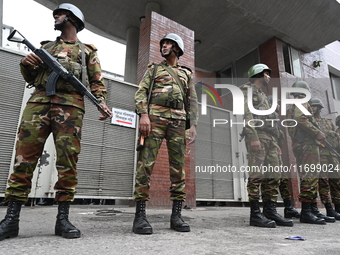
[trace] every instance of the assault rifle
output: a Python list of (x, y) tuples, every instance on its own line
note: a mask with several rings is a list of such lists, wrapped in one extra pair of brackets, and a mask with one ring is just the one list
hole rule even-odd
[(326, 139), (325, 146), (327, 148), (335, 154), (338, 158), (339, 161), (340, 159), (340, 155), (328, 141)]
[[(55, 95), (55, 89), (56, 83), (59, 77), (63, 78), (66, 81), (76, 88), (81, 95), (85, 95), (101, 112), (106, 114), (109, 118), (111, 115), (107, 112), (104, 109), (98, 102), (97, 98), (90, 92), (84, 84), (75, 77), (71, 71), (68, 71), (54, 58), (44, 49), (40, 48), (40, 49), (35, 48), (19, 31), (13, 30), (7, 39), (13, 42), (23, 43), (37, 55), (52, 71), (48, 79), (46, 86), (47, 88), (46, 95), (49, 96)], [(15, 37), (16, 33), (20, 34)]]
[[(332, 152), (337, 156), (338, 160), (340, 160), (340, 155), (334, 148), (327, 140), (325, 140), (325, 144), (321, 144), (322, 147), (325, 147)], [(310, 122), (321, 132), (323, 132), (320, 127), (316, 122)]]

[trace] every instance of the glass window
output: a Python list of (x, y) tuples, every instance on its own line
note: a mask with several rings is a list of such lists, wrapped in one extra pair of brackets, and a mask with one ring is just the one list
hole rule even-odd
[(288, 73), (293, 74), (293, 75), (301, 78), (302, 77), (301, 64), (300, 60), (299, 51), (292, 47), (290, 45), (283, 42), (282, 42), (285, 70)]
[(291, 53), (291, 58), (293, 73), (296, 76), (301, 78), (302, 76), (301, 70), (301, 66), (300, 61), (299, 54), (298, 50), (294, 49), (295, 48), (290, 47)]
[(285, 69), (285, 72), (290, 73), (292, 73), (291, 68), (290, 62), (289, 45), (283, 42), (282, 41), (283, 53)]
[(332, 86), (333, 94), (334, 99), (339, 100), (340, 100), (340, 77), (332, 73), (330, 73), (330, 77)]

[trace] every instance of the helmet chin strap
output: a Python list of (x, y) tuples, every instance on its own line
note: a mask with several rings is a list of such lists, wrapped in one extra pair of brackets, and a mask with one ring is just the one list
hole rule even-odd
[(264, 75), (262, 78), (264, 86), (268, 87), (269, 84), (264, 77)]
[(161, 52), (162, 57), (166, 58), (170, 56), (171, 55), (173, 51), (173, 47), (172, 47), (169, 52), (168, 54), (164, 54)]
[(61, 31), (66, 22), (69, 21), (69, 18), (67, 17), (66, 16), (62, 23), (58, 24), (55, 25), (54, 28), (55, 26), (54, 30), (60, 30)]
[(173, 51), (179, 60), (179, 53), (175, 51), (174, 52), (174, 47), (173, 45), (168, 54), (163, 54), (161, 50), (161, 53), (162, 57), (166, 58), (170, 56), (172, 53)]
[(58, 24), (56, 24), (54, 30), (59, 30), (61, 31), (63, 27), (66, 23), (68, 20), (76, 29), (78, 33), (78, 28), (74, 22), (70, 20), (68, 16), (66, 17), (65, 18), (62, 23)]

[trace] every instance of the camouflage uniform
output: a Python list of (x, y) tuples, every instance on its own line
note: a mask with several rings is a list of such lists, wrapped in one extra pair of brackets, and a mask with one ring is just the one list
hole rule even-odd
[[(71, 84), (66, 83), (62, 78), (58, 79), (56, 87), (56, 95), (50, 96), (46, 96), (46, 83), (50, 72), (48, 67), (44, 64), (37, 67), (19, 65), (24, 78), (30, 85), (36, 87), (29, 100), (23, 113), (19, 129), (14, 166), (14, 171), (10, 176), (8, 183), (9, 187), (6, 190), (6, 200), (11, 201), (26, 202), (31, 188), (31, 180), (38, 160), (42, 154), (43, 149), (46, 139), (52, 132), (57, 155), (56, 166), (58, 173), (58, 180), (54, 187), (57, 191), (55, 201), (71, 201), (74, 199), (75, 189), (78, 182), (76, 176), (77, 175), (76, 166), (80, 149), (80, 143), (84, 111), (84, 97), (76, 91)], [(81, 80), (81, 45), (79, 41), (75, 43), (64, 42), (58, 37), (54, 43), (43, 43), (42, 47), (44, 48), (68, 70), (72, 71), (77, 78)], [(102, 76), (101, 68), (96, 51), (98, 50), (92, 45), (84, 45), (88, 79), (91, 91), (98, 99), (100, 103), (104, 103), (106, 96), (106, 91)]]
[[(152, 172), (162, 140), (165, 138), (167, 142), (168, 154), (169, 158), (171, 187), (170, 186), (171, 200), (184, 200), (186, 195), (184, 191), (185, 185), (185, 173), (184, 169), (186, 148), (185, 129), (185, 120), (189, 117), (186, 113), (181, 90), (175, 79), (171, 76), (165, 68), (168, 62), (164, 61), (158, 66), (152, 91), (149, 108), (147, 103), (148, 91), (152, 77), (154, 64), (150, 64), (143, 78), (135, 95), (136, 109), (138, 114), (148, 113), (151, 124), (151, 130), (150, 135), (144, 140), (144, 148), (140, 151), (137, 165), (134, 197), (136, 201), (143, 200), (150, 200), (149, 196), (150, 180)], [(181, 80), (185, 87), (183, 91), (187, 91), (187, 101), (189, 105), (191, 125), (197, 125), (198, 114), (197, 97), (192, 78), (192, 72), (188, 69), (179, 65), (171, 67)]]
[[(266, 110), (270, 108), (270, 105), (264, 92), (253, 85), (245, 85), (241, 88), (245, 97), (245, 114), (244, 116), (246, 125), (245, 128), (245, 140), (248, 153), (248, 164), (250, 168), (253, 167), (270, 166), (274, 167), (279, 166), (280, 162), (279, 162), (277, 138), (279, 135), (277, 126), (274, 121), (273, 128), (271, 122), (264, 121), (267, 119), (276, 119), (278, 115), (273, 114), (264, 116), (256, 115), (250, 112), (247, 101), (248, 102), (247, 89), (251, 86), (253, 90), (253, 105), (256, 110)], [(278, 187), (280, 180), (279, 173), (264, 173), (260, 172), (249, 172), (248, 182), (247, 186), (249, 201), (255, 200), (259, 200), (260, 196), (260, 185), (261, 187), (262, 197), (263, 201), (271, 201), (276, 202), (278, 195)], [(247, 124), (251, 119), (261, 119), (264, 123), (262, 127), (252, 127)], [(250, 144), (253, 141), (260, 141), (261, 145), (261, 150), (258, 152), (252, 150)], [(253, 126), (261, 125), (261, 123), (252, 123)]]
[[(292, 140), (292, 145), (294, 154), (296, 158), (296, 170), (298, 171), (300, 178), (300, 193), (299, 198), (300, 202), (314, 202), (317, 196), (318, 173), (304, 170), (313, 164), (316, 165), (320, 163), (320, 154), (319, 149), (321, 145), (316, 139), (315, 137), (319, 132), (318, 128), (313, 124), (316, 124), (313, 115), (306, 116), (299, 108), (293, 105), (287, 110), (287, 116), (297, 121), (297, 126), (288, 128), (290, 136)], [(303, 105), (308, 111), (308, 112), (312, 113), (312, 109), (308, 103), (304, 103)]]
[[(320, 147), (320, 165), (326, 165), (329, 171), (321, 171), (319, 178), (319, 193), (321, 200), (323, 204), (330, 203), (330, 193), (332, 198), (332, 202), (335, 204), (340, 204), (340, 178), (338, 170), (334, 170), (336, 166), (338, 169), (339, 162), (337, 157), (335, 154), (325, 147)], [(316, 120), (322, 132), (324, 132), (327, 140), (335, 149), (339, 147), (339, 135), (335, 132), (336, 128), (331, 119), (321, 118), (322, 119)], [(333, 167), (333, 169), (330, 168)]]
[[(281, 178), (280, 182), (279, 187), (280, 194), (283, 200), (287, 199), (291, 199), (291, 193), (289, 187), (289, 177), (287, 172), (282, 172), (281, 174)], [(284, 139), (285, 138), (284, 135), (283, 131), (280, 129), (279, 131), (278, 144), (280, 148), (282, 148)], [(283, 165), (282, 158), (281, 154), (280, 156), (279, 154), (279, 159), (280, 165)]]

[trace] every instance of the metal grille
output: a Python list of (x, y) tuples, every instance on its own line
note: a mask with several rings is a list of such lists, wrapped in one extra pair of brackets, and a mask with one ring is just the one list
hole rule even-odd
[(19, 63), (23, 55), (18, 52), (14, 52), (9, 50), (0, 49), (0, 78), (2, 82), (0, 97), (0, 125), (1, 123), (0, 135), (0, 194), (5, 190), (10, 169), (16, 134), (25, 86), (25, 82), (20, 74)]
[(217, 166), (223, 167), (224, 166), (232, 165), (232, 136), (238, 135), (236, 131), (231, 129), (229, 125), (217, 125), (213, 128), (213, 119), (230, 119), (230, 111), (207, 106), (207, 115), (200, 115), (197, 130), (198, 135), (196, 143), (195, 167), (196, 175), (196, 194), (197, 200), (213, 200), (217, 199), (224, 200), (234, 200), (234, 187), (233, 174), (229, 172), (218, 172), (210, 173), (212, 168), (213, 167), (217, 168)]
[[(82, 149), (77, 167), (79, 183), (77, 189), (77, 196), (84, 198), (96, 196), (103, 198), (107, 197), (110, 198), (131, 198), (133, 190), (134, 165), (136, 136), (136, 129), (128, 128), (110, 124), (109, 119), (104, 122), (97, 120), (100, 114), (94, 106), (86, 99), (86, 111), (83, 128), (82, 137)], [(111, 80), (105, 79), (105, 83), (108, 91), (107, 104), (111, 107), (134, 111), (134, 95), (138, 86)]]

